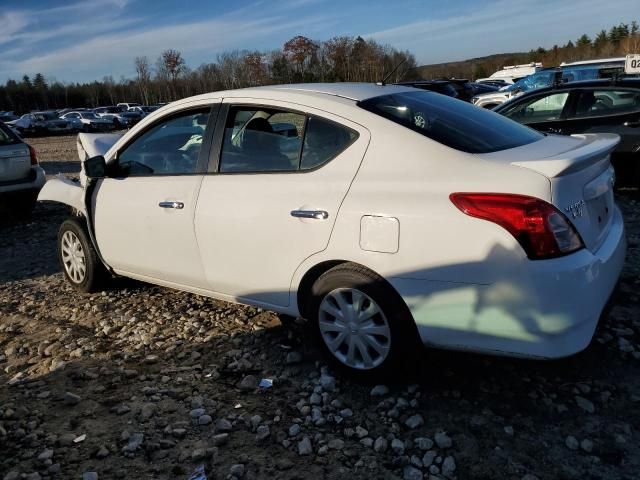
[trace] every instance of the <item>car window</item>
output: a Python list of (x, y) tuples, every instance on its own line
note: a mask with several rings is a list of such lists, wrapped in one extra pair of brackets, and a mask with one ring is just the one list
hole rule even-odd
[(579, 118), (584, 117), (603, 116), (632, 113), (640, 111), (640, 91), (604, 89), (602, 90), (587, 90), (580, 92), (576, 105), (574, 117)]
[(19, 139), (11, 132), (9, 128), (1, 124), (0, 125), (0, 146), (5, 145), (10, 145), (14, 144), (21, 143)]
[(127, 146), (123, 151), (119, 152), (118, 161), (120, 168), (128, 175), (171, 175), (199, 173), (198, 166), (198, 159), (209, 115), (209, 109), (191, 110), (158, 122)]
[(313, 169), (327, 162), (335, 157), (351, 144), (358, 136), (356, 132), (346, 127), (318, 117), (309, 117), (303, 114), (279, 110), (242, 108), (232, 108), (227, 119), (219, 168), (220, 173), (243, 172), (247, 173), (272, 172), (289, 172)]
[(315, 168), (327, 162), (336, 156), (349, 146), (358, 137), (357, 132), (338, 124), (316, 117), (311, 117), (308, 121), (305, 135), (300, 167), (303, 170)]
[(470, 153), (489, 153), (525, 145), (541, 139), (543, 135), (495, 113), (449, 97), (425, 91), (406, 92), (375, 97), (358, 102), (359, 106), (451, 148)]
[(525, 125), (541, 122), (557, 120), (560, 118), (569, 96), (569, 92), (558, 92), (540, 96), (536, 96), (526, 99), (506, 108), (500, 112), (503, 115)]
[(232, 108), (229, 113), (225, 127), (222, 152), (220, 159), (219, 171), (223, 173), (241, 172), (294, 171), (298, 169), (301, 144), (304, 130), (305, 116), (301, 114), (268, 109)]

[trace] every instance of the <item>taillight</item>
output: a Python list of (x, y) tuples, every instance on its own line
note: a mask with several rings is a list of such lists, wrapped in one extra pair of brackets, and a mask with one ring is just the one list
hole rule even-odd
[(31, 145), (27, 145), (29, 150), (30, 154), (31, 165), (38, 165), (38, 161), (36, 151)]
[(552, 205), (540, 199), (523, 195), (488, 193), (454, 193), (450, 195), (451, 201), (464, 213), (470, 216), (490, 221), (500, 225), (512, 234), (520, 244), (530, 259), (541, 259), (557, 257), (571, 253), (584, 247), (583, 241), (573, 226), (563, 214)]

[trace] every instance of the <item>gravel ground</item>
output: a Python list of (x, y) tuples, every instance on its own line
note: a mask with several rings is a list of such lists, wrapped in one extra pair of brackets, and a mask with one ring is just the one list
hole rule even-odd
[[(640, 466), (640, 260), (640, 205), (635, 192), (622, 192), (617, 199), (626, 217), (630, 247), (619, 293), (609, 313), (602, 320), (593, 343), (583, 353), (561, 361), (536, 362), (433, 351), (425, 352), (415, 374), (387, 386), (357, 384), (328, 370), (309, 340), (304, 322), (282, 322), (275, 314), (122, 279), (114, 281), (105, 292), (81, 295), (65, 284), (54, 253), (57, 228), (68, 212), (57, 205), (39, 205), (30, 220), (0, 223), (0, 479), (84, 478), (186, 479), (201, 465), (209, 478), (362, 479), (392, 478), (421, 479), (637, 479)], [(57, 137), (33, 140), (47, 174), (78, 171), (74, 138)], [(272, 388), (258, 388), (260, 379), (272, 379)]]

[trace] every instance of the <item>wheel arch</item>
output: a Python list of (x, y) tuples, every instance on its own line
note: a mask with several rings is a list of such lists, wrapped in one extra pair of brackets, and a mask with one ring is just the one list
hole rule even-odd
[(38, 201), (51, 201), (67, 205), (82, 213), (86, 218), (86, 208), (84, 200), (84, 189), (82, 185), (60, 175), (47, 181), (38, 194)]
[(336, 260), (326, 260), (316, 264), (308, 269), (301, 279), (299, 283), (296, 295), (298, 309), (300, 314), (304, 318), (308, 318), (305, 301), (313, 285), (318, 278), (326, 272), (339, 265), (346, 264), (353, 265), (368, 270), (377, 276), (382, 280), (404, 308), (405, 312), (412, 321), (417, 334), (417, 326), (408, 306), (403, 298), (394, 286), (381, 275), (374, 270), (367, 266), (357, 262), (348, 260)]

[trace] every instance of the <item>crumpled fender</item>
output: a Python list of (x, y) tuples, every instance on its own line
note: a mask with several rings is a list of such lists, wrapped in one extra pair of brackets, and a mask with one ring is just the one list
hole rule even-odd
[(38, 201), (52, 201), (62, 203), (71, 206), (82, 213), (86, 218), (87, 214), (84, 199), (85, 194), (83, 185), (60, 174), (55, 177), (47, 181), (40, 191), (38, 197)]

